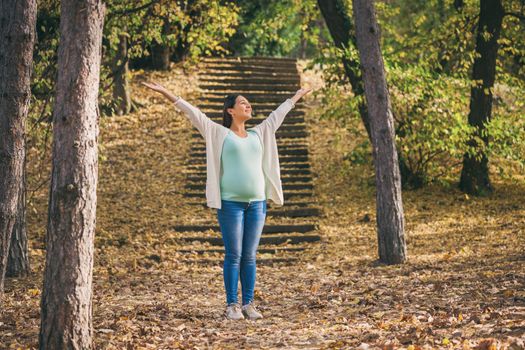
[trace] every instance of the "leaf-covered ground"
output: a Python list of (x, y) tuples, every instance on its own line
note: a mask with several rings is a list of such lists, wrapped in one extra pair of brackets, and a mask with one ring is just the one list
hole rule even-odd
[[(294, 266), (258, 266), (255, 300), (265, 319), (254, 321), (229, 321), (223, 317), (225, 301), (221, 266), (210, 267), (181, 263), (176, 238), (183, 234), (173, 231), (173, 225), (205, 222), (216, 215), (212, 209), (187, 204), (182, 194), (185, 176), (182, 168), (189, 150), (192, 125), (162, 98), (142, 89), (136, 82), (145, 79), (156, 79), (198, 105), (195, 70), (183, 71), (177, 67), (168, 76), (152, 73), (135, 72), (133, 88), (135, 99), (143, 108), (128, 116), (102, 119), (93, 302), (93, 319), (95, 346), (100, 349), (227, 349), (258, 348), (323, 349), (522, 349), (525, 335), (525, 213), (524, 205), (525, 181), (505, 181), (494, 178), (496, 192), (491, 198), (469, 198), (455, 189), (436, 186), (403, 193), (409, 260), (404, 265), (386, 266), (377, 263), (373, 174), (371, 167), (351, 165), (342, 158), (356, 143), (337, 122), (319, 119), (315, 112), (319, 105), (311, 96), (307, 102), (312, 108), (307, 118), (315, 191), (325, 214), (318, 220), (324, 240), (300, 256), (302, 261)], [(33, 273), (29, 278), (7, 280), (5, 307), (0, 317), (0, 348), (37, 348), (47, 208), (47, 185), (35, 193), (28, 217)], [(316, 88), (321, 83), (314, 73), (303, 76), (305, 82)]]

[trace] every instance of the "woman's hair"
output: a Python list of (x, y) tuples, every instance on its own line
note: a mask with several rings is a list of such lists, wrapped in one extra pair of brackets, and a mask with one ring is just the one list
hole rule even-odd
[(239, 95), (237, 94), (232, 94), (234, 95), (229, 95), (225, 98), (223, 112), (223, 126), (230, 128), (232, 123), (233, 118), (232, 118), (231, 114), (227, 111), (228, 108), (232, 108), (235, 106), (236, 100)]

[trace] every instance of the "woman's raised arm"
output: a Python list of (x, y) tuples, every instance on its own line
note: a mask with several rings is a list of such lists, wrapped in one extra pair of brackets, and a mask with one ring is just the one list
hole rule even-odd
[(271, 131), (275, 133), (282, 123), (287, 113), (294, 107), (296, 102), (300, 99), (306, 94), (313, 90), (309, 88), (300, 88), (293, 97), (287, 99), (279, 106), (275, 110), (271, 112), (269, 116), (260, 124), (263, 128), (267, 126)]
[(149, 83), (143, 82), (141, 84), (155, 91), (160, 93), (173, 103), (177, 107), (187, 115), (190, 121), (198, 130), (203, 137), (205, 137), (207, 128), (214, 124), (220, 125), (209, 118), (202, 112), (196, 107), (192, 105), (181, 97), (173, 94), (163, 86), (157, 83), (153, 82)]

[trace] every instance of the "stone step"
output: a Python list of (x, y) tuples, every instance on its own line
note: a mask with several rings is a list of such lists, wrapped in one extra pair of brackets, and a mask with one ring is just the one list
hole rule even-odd
[[(294, 108), (288, 112), (284, 119), (283, 124), (288, 122), (293, 123), (304, 123), (305, 121), (304, 117), (305, 113), (304, 110)], [(255, 121), (259, 122), (267, 118), (278, 106), (273, 105), (273, 108), (254, 110), (252, 113), (252, 118), (248, 122)], [(202, 109), (202, 112), (206, 114), (206, 116), (213, 120), (217, 122), (222, 122), (223, 114), (223, 106), (219, 106), (215, 109), (207, 110)]]
[(242, 94), (248, 91), (268, 92), (270, 94), (274, 92), (287, 92), (293, 94), (300, 88), (299, 84), (276, 83), (268, 84), (263, 83), (259, 84), (253, 84), (249, 82), (244, 82), (246, 83), (230, 84), (218, 83), (214, 84), (208, 83), (203, 83), (199, 84), (199, 87), (203, 93), (212, 92), (222, 92), (226, 94)]
[[(311, 183), (312, 181), (313, 180), (311, 176), (293, 176), (287, 177), (281, 176), (281, 181), (283, 184), (288, 183)], [(187, 176), (186, 180), (193, 183), (205, 183), (207, 178), (206, 174), (202, 174), (204, 175), (196, 176)]]
[(275, 64), (291, 64), (297, 62), (297, 58), (285, 57), (263, 56), (226, 56), (222, 57), (214, 56), (201, 57), (201, 62), (258, 62), (263, 63), (265, 62)]
[[(298, 172), (301, 170), (305, 170), (305, 171), (310, 169), (310, 163), (305, 162), (303, 163), (286, 163), (280, 164), (281, 172), (282, 175), (295, 174), (301, 173), (308, 174), (308, 172)], [(203, 162), (199, 164), (190, 164), (186, 165), (187, 170), (193, 171), (197, 171), (206, 172), (206, 166)]]
[[(259, 245), (266, 245), (273, 244), (271, 245), (286, 244), (297, 244), (313, 242), (320, 241), (320, 235), (310, 234), (312, 235), (282, 235), (266, 236), (262, 235), (260, 238)], [(204, 237), (193, 236), (189, 237), (181, 237), (181, 240), (189, 242), (198, 241), (196, 242), (208, 243), (214, 246), (223, 246), (223, 242), (221, 237)]]
[(286, 209), (282, 210), (274, 209), (267, 209), (267, 214), (272, 217), (316, 217), (321, 215), (320, 209), (318, 208), (302, 208), (300, 209)]
[[(287, 93), (283, 93), (275, 92), (270, 94), (265, 92), (256, 92), (250, 93), (246, 92), (242, 94), (250, 103), (255, 110), (257, 104), (271, 103), (278, 104), (284, 102), (287, 98), (291, 98), (294, 94)], [(209, 93), (202, 94), (199, 101), (204, 101), (224, 103), (225, 94), (223, 93)], [(296, 106), (301, 103), (297, 101)]]
[(230, 71), (213, 70), (199, 73), (199, 79), (205, 81), (210, 79), (208, 78), (215, 78), (219, 77), (224, 78), (242, 78), (246, 81), (255, 78), (266, 78), (270, 77), (272, 78), (287, 79), (287, 81), (297, 81), (298, 76), (297, 72), (280, 72), (258, 71)]
[[(279, 264), (282, 265), (292, 265), (298, 263), (299, 259), (294, 257), (280, 258), (274, 257), (272, 258), (256, 258), (257, 265), (272, 266)], [(192, 265), (190, 264), (209, 266), (220, 266), (222, 267), (224, 263), (223, 259), (218, 259), (200, 258), (198, 259), (182, 259), (181, 262)]]
[[(311, 167), (309, 162), (284, 162), (280, 163), (281, 173), (282, 174), (287, 169), (310, 169), (310, 166)], [(188, 159), (187, 162), (187, 168), (193, 170), (205, 170), (206, 168), (206, 163), (204, 159)]]
[[(291, 184), (283, 183), (282, 185), (283, 191), (292, 190), (310, 190), (314, 189), (312, 184)], [(206, 187), (206, 183), (186, 183), (184, 188), (191, 190), (200, 190), (205, 191)]]
[[(287, 138), (305, 138), (309, 136), (309, 132), (307, 131), (282, 131), (278, 129), (276, 133), (275, 134), (277, 139), (282, 138), (286, 139)], [(197, 132), (193, 132), (191, 136), (194, 137), (198, 138), (202, 138), (201, 134)]]
[[(294, 124), (288, 125), (283, 123), (279, 128), (278, 131), (283, 132), (283, 131), (296, 132), (307, 131), (306, 124), (300, 123), (302, 124)], [(254, 127), (259, 124), (258, 122), (254, 122), (251, 120), (245, 123), (245, 129), (250, 129), (248, 128)], [(222, 120), (216, 120), (216, 122), (222, 125)]]
[(276, 76), (276, 75), (280, 76), (284, 75), (289, 76), (298, 75), (297, 67), (291, 66), (263, 66), (251, 64), (243, 63), (245, 64), (214, 64), (210, 63), (205, 65), (198, 65), (201, 70), (200, 76), (206, 76), (212, 73), (221, 73), (225, 75), (238, 74), (260, 74)]
[[(285, 224), (281, 225), (275, 224), (268, 224), (263, 227), (262, 234), (285, 233), (303, 233), (307, 232), (314, 231), (316, 228), (314, 224)], [(205, 232), (211, 230), (216, 232), (220, 232), (219, 224), (206, 224), (204, 225), (175, 225), (173, 229), (177, 232)]]
[[(291, 117), (288, 113), (285, 118), (281, 127), (286, 125), (290, 125), (303, 124), (306, 126), (304, 117)], [(259, 114), (263, 116), (253, 117), (245, 122), (246, 128), (248, 128), (259, 124), (265, 120), (269, 115), (265, 115)], [(207, 115), (210, 119), (222, 125), (223, 119), (222, 111), (221, 113), (213, 116)]]
[(292, 199), (294, 200), (287, 200), (284, 204), (284, 206), (279, 206), (276, 204), (271, 200), (267, 200), (267, 206), (268, 210), (272, 210), (273, 208), (280, 209), (286, 208), (287, 209), (296, 207), (305, 208), (316, 206), (319, 204), (315, 201), (309, 200), (296, 199)]
[[(283, 188), (283, 194), (285, 203), (288, 199), (297, 198), (310, 198), (314, 195), (313, 194), (312, 192), (291, 192), (286, 189)], [(187, 192), (183, 193), (184, 198), (185, 197), (192, 198), (205, 198), (205, 191), (200, 191), (198, 192)]]
[[(252, 84), (270, 84), (274, 83), (285, 84), (300, 84), (301, 82), (299, 76), (288, 76), (284, 77), (280, 76), (266, 76), (262, 76), (252, 77), (248, 80)], [(207, 77), (202, 81), (209, 83), (220, 83), (229, 84), (233, 85), (247, 82), (247, 79), (244, 77), (220, 76), (215, 76)]]
[[(290, 210), (290, 208), (296, 208), (294, 207), (302, 208), (306, 208), (314, 206), (318, 205), (317, 204), (317, 202), (311, 201), (303, 201), (301, 200), (297, 201), (291, 200), (287, 200), (284, 204), (284, 206), (278, 206), (275, 204), (270, 200), (267, 201), (267, 205), (268, 211), (274, 210), (271, 208), (282, 208), (286, 208), (286, 210)], [(191, 201), (184, 203), (190, 205), (201, 206), (205, 208), (209, 208), (208, 207), (206, 202), (198, 201), (194, 202)]]
[[(298, 147), (294, 148), (290, 147), (281, 147), (278, 151), (280, 156), (281, 155), (308, 155), (308, 148), (302, 147)], [(192, 146), (190, 149), (190, 156), (205, 156), (205, 152), (206, 150), (205, 146)]]
[[(277, 145), (279, 150), (287, 148), (309, 148), (309, 145), (307, 140), (295, 139), (277, 139)], [(204, 139), (205, 138), (199, 137), (201, 138), (192, 138), (191, 141), (191, 147), (201, 147), (205, 148), (206, 147), (206, 143)]]
[[(260, 115), (269, 115), (273, 111), (279, 107), (287, 98), (276, 98), (270, 100), (250, 101), (253, 116)], [(194, 105), (200, 109), (204, 113), (208, 115), (209, 112), (222, 113), (224, 105), (224, 97), (216, 98), (213, 100), (207, 99), (206, 96), (202, 96)], [(306, 112), (302, 107), (302, 102), (300, 101), (290, 110), (288, 115), (294, 116), (293, 112), (297, 110), (299, 111)]]
[[(279, 149), (279, 155), (309, 155), (308, 149), (308, 145), (303, 143), (304, 144), (287, 143), (289, 144), (285, 144), (277, 145)], [(194, 142), (190, 148), (190, 153), (202, 153), (206, 152), (206, 144), (204, 140), (199, 144), (195, 143)]]
[(201, 61), (197, 64), (199, 68), (217, 67), (229, 67), (233, 66), (238, 67), (247, 67), (251, 66), (256, 67), (271, 68), (276, 67), (290, 69), (294, 69), (295, 67), (297, 73), (297, 61), (280, 61), (272, 60), (274, 61), (266, 60), (260, 60), (250, 60), (252, 61), (244, 60), (233, 60)]
[[(308, 156), (306, 155), (283, 155), (279, 154), (279, 159), (280, 163), (290, 163), (307, 162), (308, 160)], [(205, 163), (206, 154), (202, 152), (198, 152), (200, 153), (190, 153), (190, 159), (188, 159), (188, 163), (191, 164)]]
[[(262, 248), (258, 248), (256, 253), (265, 254), (274, 254), (282, 252), (295, 252), (304, 251), (307, 247), (302, 246), (300, 247), (284, 247)], [(189, 248), (179, 249), (175, 250), (175, 251), (180, 253), (199, 254), (221, 253), (224, 254), (225, 251), (224, 248), (206, 248), (208, 249), (197, 248), (193, 249)]]

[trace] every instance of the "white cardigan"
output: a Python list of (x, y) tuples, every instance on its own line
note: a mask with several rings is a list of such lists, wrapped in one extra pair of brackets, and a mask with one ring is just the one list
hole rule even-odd
[[(220, 180), (221, 155), (223, 143), (227, 134), (230, 129), (214, 121), (208, 117), (196, 107), (180, 97), (174, 104), (187, 115), (192, 125), (196, 127), (205, 140), (206, 144), (206, 167), (207, 171), (206, 190), (207, 207), (221, 209)], [(265, 188), (266, 200), (270, 199), (279, 206), (284, 205), (284, 200), (280, 174), (280, 169), (278, 151), (275, 133), (282, 123), (286, 114), (296, 105), (289, 97), (263, 121), (254, 127), (247, 129), (255, 131), (261, 141), (263, 148), (262, 166), (265, 180)]]

